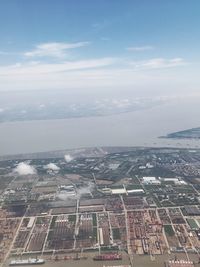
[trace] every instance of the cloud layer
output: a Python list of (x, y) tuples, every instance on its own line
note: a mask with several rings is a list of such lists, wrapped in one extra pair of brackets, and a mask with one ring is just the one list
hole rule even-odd
[[(66, 43), (64, 42), (53, 42), (38, 44), (33, 50), (20, 53), (22, 59), (12, 64), (0, 65), (0, 75), (1, 91), (12, 90), (25, 90), (52, 89), (56, 90), (63, 89), (71, 91), (74, 89), (80, 90), (98, 90), (98, 88), (111, 88), (116, 91), (116, 88), (143, 87), (148, 87), (156, 88), (154, 83), (158, 83), (158, 87), (165, 86), (165, 82), (169, 82), (169, 75), (173, 76), (171, 82), (175, 82), (181, 79), (184, 75), (173, 77), (174, 70), (166, 74), (165, 69), (169, 70), (186, 66), (187, 62), (182, 57), (152, 57), (144, 59), (143, 51), (155, 49), (149, 45), (128, 47), (127, 50), (131, 51), (140, 52), (142, 59), (134, 58), (136, 53), (130, 53), (129, 57), (122, 55), (118, 57), (100, 57), (96, 58), (86, 56), (82, 57), (77, 53), (75, 57), (67, 60), (66, 56), (70, 55), (72, 49), (86, 47), (91, 43), (83, 41), (83, 42)], [(158, 76), (158, 69), (160, 72)]]
[(126, 50), (136, 52), (140, 52), (145, 51), (152, 50), (155, 48), (152, 46), (148, 46), (150, 45), (146, 46), (148, 45), (144, 46), (134, 46), (126, 48)]
[(159, 69), (168, 68), (172, 68), (180, 66), (183, 66), (187, 64), (184, 60), (183, 58), (174, 58), (170, 59), (160, 58), (154, 58), (144, 61), (135, 62), (131, 62), (131, 65), (136, 69)]
[(65, 43), (53, 42), (51, 43), (46, 43), (37, 45), (32, 51), (25, 52), (24, 55), (24, 56), (29, 57), (49, 57), (62, 58), (66, 56), (67, 54), (67, 50), (83, 47), (89, 45), (89, 42), (85, 42), (69, 43)]

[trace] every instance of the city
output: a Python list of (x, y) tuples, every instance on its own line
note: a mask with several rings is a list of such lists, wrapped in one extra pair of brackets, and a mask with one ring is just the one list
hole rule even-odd
[(97, 262), (118, 260), (121, 265), (129, 265), (134, 266), (135, 260), (144, 265), (141, 255), (147, 258), (150, 263), (156, 265), (159, 258), (168, 265), (170, 261), (180, 260), (191, 262), (192, 266), (199, 264), (200, 242), (200, 163), (199, 158), (200, 150), (157, 148), (119, 148), (101, 149), (94, 148), (89, 150), (90, 157), (86, 157), (87, 151), (82, 152), (74, 158), (68, 154), (59, 158), (41, 158), (34, 154), (28, 160), (24, 154), (24, 160), (10, 159), (0, 161), (1, 175), (1, 200), (2, 206), (0, 211), (1, 235), (1, 263), (9, 264), (11, 259), (17, 259), (37, 256), (48, 261), (82, 260), (87, 261), (97, 260)]

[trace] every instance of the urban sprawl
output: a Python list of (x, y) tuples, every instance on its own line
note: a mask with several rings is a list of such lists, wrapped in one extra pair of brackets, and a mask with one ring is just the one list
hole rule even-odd
[(192, 266), (199, 264), (200, 248), (200, 150), (159, 148), (101, 149), (95, 148), (87, 156), (87, 151), (73, 154), (67, 154), (56, 157), (51, 154), (43, 158), (37, 155), (26, 157), (1, 159), (0, 164), (1, 201), (0, 216), (0, 254), (1, 264), (9, 264), (10, 260), (21, 257), (42, 258), (55, 261), (64, 260), (85, 259), (89, 256), (94, 260), (118, 260), (123, 264), (123, 255), (127, 254), (130, 260), (130, 265), (134, 266), (134, 257), (140, 255), (156, 262), (156, 258), (160, 255), (170, 255), (165, 266)]

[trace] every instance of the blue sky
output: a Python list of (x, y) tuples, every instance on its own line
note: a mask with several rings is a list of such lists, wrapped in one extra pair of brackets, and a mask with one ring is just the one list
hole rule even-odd
[(64, 0), (36, 0), (32, 1), (22, 0), (0, 0), (0, 76), (1, 90), (11, 90), (66, 89), (64, 90), (95, 88), (102, 90), (106, 88), (121, 90), (120, 88), (134, 88), (148, 92), (156, 88), (154, 93), (167, 94), (169, 86), (178, 93), (190, 91), (198, 94), (199, 82), (198, 72), (200, 56), (199, 50), (200, 44), (200, 0), (169, 0), (165, 1), (159, 0)]

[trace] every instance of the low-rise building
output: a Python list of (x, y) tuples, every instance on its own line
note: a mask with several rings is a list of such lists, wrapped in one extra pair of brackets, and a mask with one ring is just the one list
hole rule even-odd
[(159, 185), (161, 184), (161, 180), (160, 182), (156, 177), (143, 177), (142, 180), (143, 185), (144, 184), (148, 184)]

